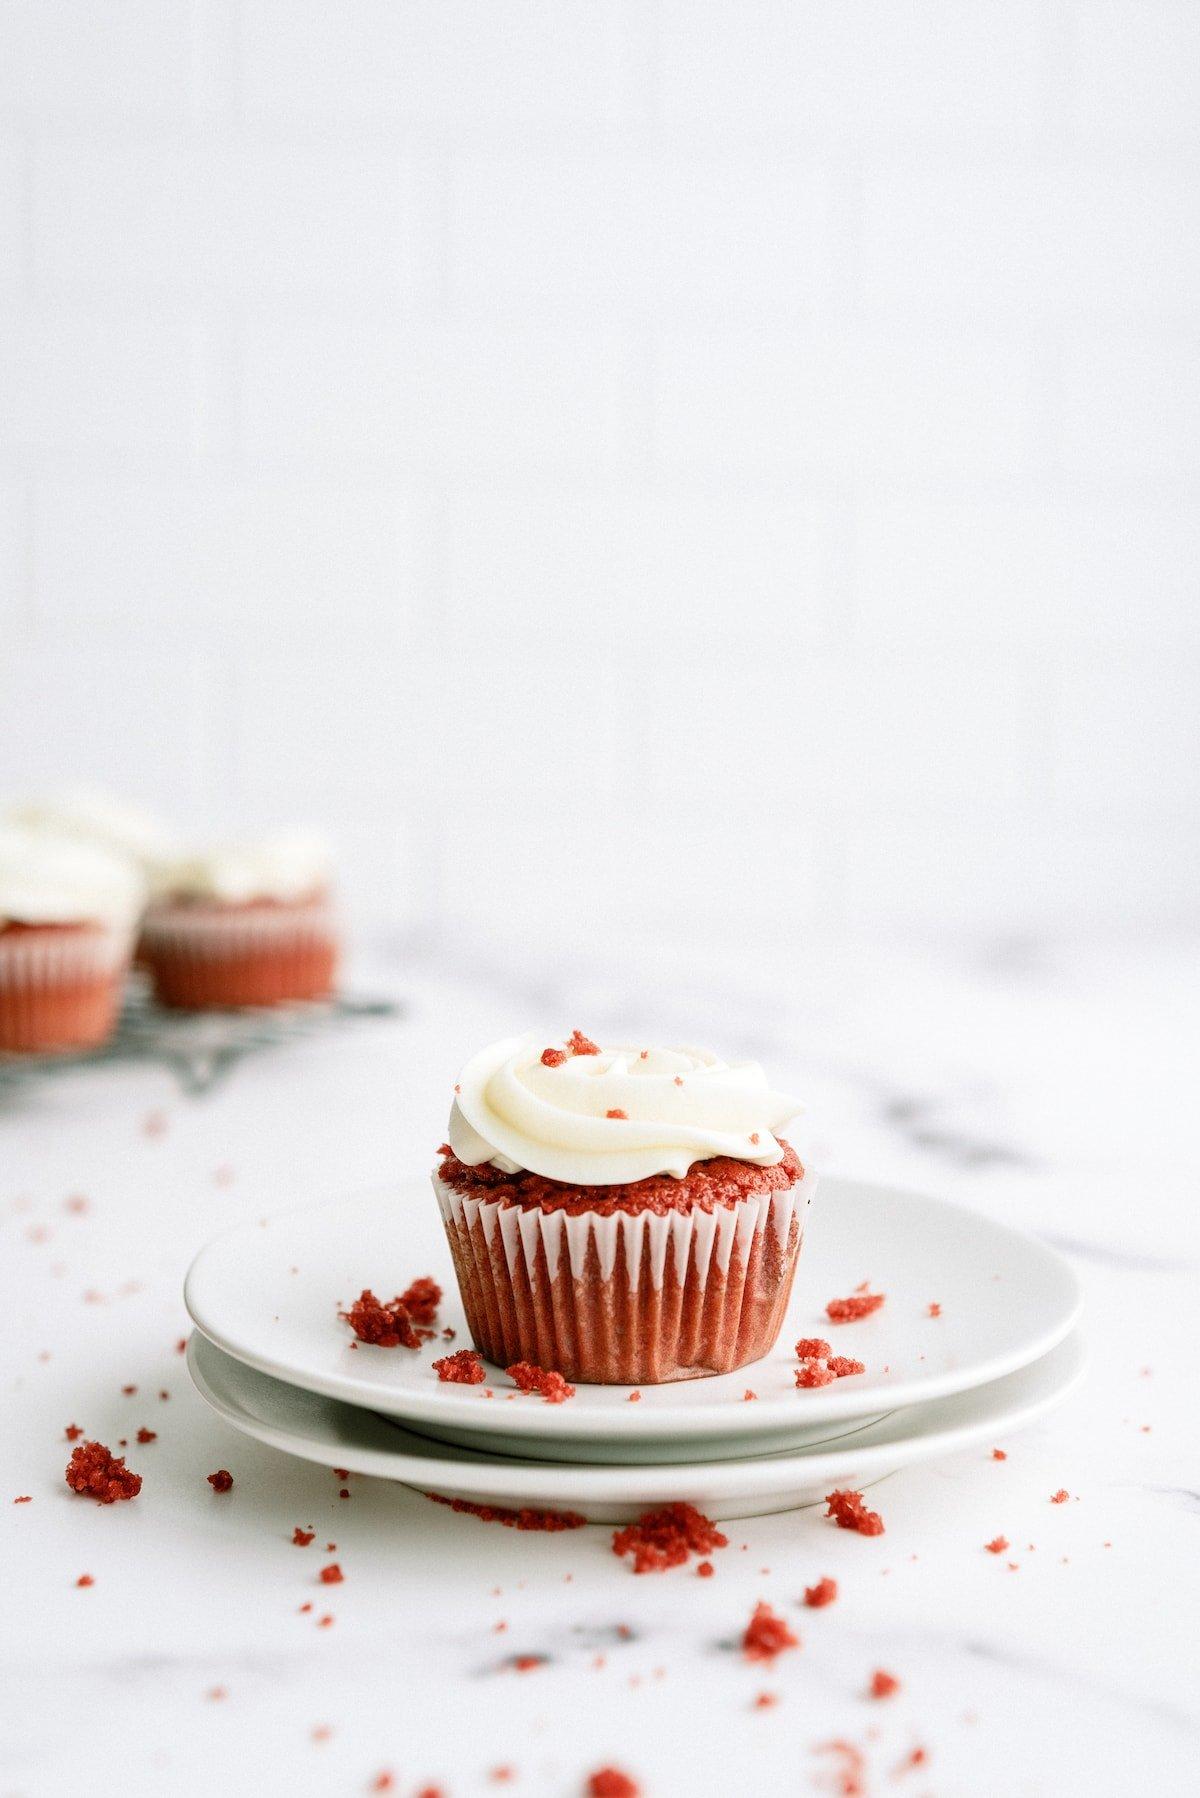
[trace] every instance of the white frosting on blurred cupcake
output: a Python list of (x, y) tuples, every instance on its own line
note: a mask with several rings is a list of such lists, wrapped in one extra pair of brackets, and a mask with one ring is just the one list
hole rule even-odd
[(179, 853), (179, 844), (163, 824), (150, 814), (130, 806), (98, 790), (80, 787), (67, 790), (43, 799), (18, 803), (8, 808), (7, 821), (35, 830), (85, 843), (134, 860), (151, 879), (157, 867)]
[(133, 929), (145, 901), (147, 883), (132, 859), (45, 829), (9, 824), (0, 826), (0, 927), (7, 923), (40, 924), (98, 923), (125, 930)]
[(178, 856), (158, 870), (155, 882), (157, 895), (166, 900), (212, 901), (219, 903), (248, 903), (256, 900), (295, 901), (319, 894), (329, 886), (332, 869), (332, 854), (327, 840), (311, 832), (281, 833), (255, 841), (213, 845)]

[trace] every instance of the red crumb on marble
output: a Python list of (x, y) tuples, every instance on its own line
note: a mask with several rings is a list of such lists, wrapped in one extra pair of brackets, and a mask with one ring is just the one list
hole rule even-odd
[(170, 1392), (165, 1389), (160, 1389), (157, 1395), (159, 1400), (165, 1402), (170, 1400)]
[(574, 1396), (576, 1389), (557, 1371), (543, 1369), (535, 1364), (521, 1361), (510, 1366), (505, 1370), (522, 1392), (539, 1394), (547, 1403), (558, 1404)]
[(175, 1352), (182, 1355), (186, 1352), (187, 1346), (187, 1338), (182, 1337), (177, 1340), (175, 1347)]
[(222, 1701), (228, 1696), (228, 1692), (227, 1688), (218, 1685), (211, 1688), (207, 1691), (206, 1696), (210, 1701)]
[(772, 1708), (779, 1702), (778, 1694), (763, 1691), (757, 1694), (753, 1702), (753, 1708), (757, 1710)]
[(429, 1326), (434, 1323), (437, 1309), (443, 1295), (441, 1286), (428, 1275), (414, 1280), (409, 1286), (393, 1303), (404, 1310), (415, 1324)]
[(715, 1571), (712, 1561), (704, 1560), (698, 1564), (696, 1571), (699, 1577), (708, 1578), (713, 1576)]
[(207, 1476), (207, 1481), (215, 1493), (223, 1494), (229, 1492), (234, 1484), (232, 1474), (226, 1469), (220, 1469)]
[(842, 1323), (858, 1320), (871, 1314), (880, 1308), (885, 1301), (886, 1294), (861, 1291), (844, 1298), (836, 1298), (828, 1302), (825, 1313), (833, 1323)]
[(567, 1040), (567, 1049), (572, 1056), (599, 1055), (601, 1052), (599, 1046), (579, 1030), (575, 1029)]
[(625, 1120), (627, 1121), (628, 1115), (625, 1111), (619, 1108), (613, 1108), (606, 1111), (605, 1115), (606, 1119)]
[(334, 1562), (322, 1568), (318, 1576), (320, 1583), (328, 1585), (343, 1583), (344, 1575), (338, 1563)]
[(796, 1388), (818, 1388), (834, 1383), (838, 1376), (819, 1360), (811, 1359), (803, 1362), (794, 1371)]
[(463, 1349), (434, 1361), (432, 1367), (441, 1382), (473, 1385), (482, 1384), (486, 1376), (479, 1353), (471, 1349)]
[(67, 1484), (79, 1495), (95, 1497), (102, 1505), (132, 1499), (141, 1491), (142, 1478), (126, 1468), (124, 1457), (113, 1457), (109, 1449), (97, 1441), (87, 1441), (74, 1449), (65, 1474)]
[(927, 1764), (929, 1759), (929, 1752), (922, 1746), (918, 1745), (913, 1747), (905, 1757), (899, 1762), (893, 1770), (892, 1778), (898, 1778), (907, 1772)]
[(523, 1654), (512, 1657), (511, 1664), (514, 1670), (518, 1672), (527, 1672), (535, 1669), (545, 1664), (545, 1657), (538, 1654)]
[(317, 1619), (317, 1628), (327, 1628), (332, 1627), (335, 1621), (334, 1615), (326, 1613)]
[(999, 1534), (988, 1543), (984, 1545), (987, 1552), (997, 1555), (1004, 1553), (1010, 1545), (1008, 1538)]
[(390, 1770), (384, 1769), (377, 1774), (371, 1784), (369, 1790), (376, 1793), (387, 1792), (395, 1790), (395, 1776)]
[(842, 1739), (833, 1739), (814, 1748), (813, 1752), (819, 1754), (831, 1754), (837, 1757), (840, 1763), (835, 1775), (836, 1783), (835, 1790), (840, 1798), (866, 1798), (865, 1771), (865, 1755), (855, 1744)]
[(891, 1696), (900, 1689), (900, 1681), (896, 1676), (884, 1669), (876, 1669), (872, 1674), (869, 1689), (869, 1696), (874, 1699), (884, 1699)]
[(137, 1386), (134, 1384), (127, 1384), (121, 1387), (122, 1395), (127, 1396), (137, 1395)]
[(485, 1522), (496, 1523), (522, 1531), (542, 1531), (551, 1533), (583, 1527), (587, 1518), (577, 1513), (523, 1508), (516, 1510), (476, 1502), (460, 1498), (449, 1498), (428, 1491), (425, 1495), (430, 1501), (447, 1507), (458, 1513), (470, 1514)]
[(775, 1613), (765, 1601), (756, 1606), (742, 1638), (742, 1650), (746, 1659), (753, 1661), (772, 1661), (785, 1650), (799, 1646), (799, 1638), (793, 1633), (784, 1619)]
[(304, 1547), (308, 1547), (315, 1538), (315, 1531), (311, 1530), (305, 1531), (300, 1526), (296, 1526), (291, 1539), (293, 1545)]
[(73, 1442), (84, 1434), (83, 1429), (79, 1426), (73, 1423), (66, 1426), (64, 1433), (66, 1440)]
[(359, 1340), (374, 1346), (389, 1348), (399, 1346), (414, 1349), (421, 1345), (408, 1313), (398, 1299), (385, 1306), (368, 1287), (346, 1312), (339, 1312), (339, 1317), (349, 1324)]
[(795, 1353), (798, 1359), (802, 1360), (811, 1359), (824, 1359), (830, 1356), (832, 1352), (831, 1344), (826, 1340), (818, 1338), (800, 1338), (795, 1345)]
[(822, 1608), (835, 1601), (838, 1594), (837, 1582), (832, 1578), (825, 1575), (815, 1585), (805, 1588), (804, 1599), (805, 1605), (811, 1608)]
[(1004, 1461), (1008, 1458), (1006, 1451), (995, 1447), (991, 1452), (991, 1458), (995, 1461)]
[(15, 1506), (32, 1502), (32, 1495), (21, 1495), (14, 1498), (12, 1501)]
[(1070, 1496), (1066, 1489), (1060, 1488), (1051, 1497), (1050, 1502), (1057, 1505), (1067, 1502)]
[(585, 1789), (586, 1798), (641, 1798), (641, 1789), (635, 1780), (623, 1771), (613, 1766), (606, 1766), (595, 1771), (589, 1776)]
[(866, 1536), (876, 1536), (884, 1533), (884, 1524), (880, 1514), (867, 1508), (861, 1492), (851, 1490), (839, 1489), (826, 1496), (827, 1509), (826, 1516), (835, 1520), (839, 1528), (854, 1531)]
[(942, 1312), (941, 1304), (937, 1302), (931, 1302), (928, 1307), (928, 1316), (931, 1318), (937, 1318), (941, 1316)]
[(634, 1574), (663, 1571), (686, 1562), (691, 1553), (706, 1554), (713, 1549), (727, 1546), (727, 1537), (718, 1530), (712, 1521), (690, 1504), (678, 1502), (646, 1511), (634, 1522), (615, 1532), (612, 1541), (613, 1553), (619, 1556), (632, 1554)]
[(542, 1053), (540, 1058), (543, 1065), (553, 1068), (563, 1065), (568, 1057), (564, 1050), (548, 1046)]
[(136, 1439), (139, 1444), (147, 1444), (157, 1440), (157, 1432), (149, 1429), (144, 1426), (139, 1428), (136, 1434)]
[(95, 1582), (93, 1576), (87, 1573), (84, 1573), (77, 1577), (75, 1584), (77, 1588), (87, 1588), (93, 1586)]
[(69, 1213), (77, 1215), (85, 1214), (89, 1209), (90, 1203), (87, 1197), (81, 1194), (74, 1194), (69, 1196), (64, 1200), (63, 1209)]
[(514, 1777), (514, 1769), (508, 1765), (500, 1765), (491, 1769), (488, 1776), (491, 1781), (498, 1784), (511, 1782)]
[(865, 1364), (861, 1361), (843, 1356), (831, 1356), (826, 1364), (830, 1372), (839, 1378), (861, 1374), (866, 1371)]

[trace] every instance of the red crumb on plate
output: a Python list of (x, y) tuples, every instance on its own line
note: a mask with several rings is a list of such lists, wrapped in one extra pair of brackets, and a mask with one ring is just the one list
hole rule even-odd
[(773, 1661), (778, 1654), (799, 1646), (799, 1639), (791, 1630), (784, 1619), (775, 1613), (767, 1603), (761, 1602), (756, 1606), (742, 1639), (742, 1650), (746, 1659), (753, 1661)]
[(639, 1402), (642, 1396), (641, 1391), (636, 1389), (628, 1395), (627, 1402)]
[(429, 1275), (414, 1280), (404, 1292), (393, 1303), (403, 1308), (413, 1322), (428, 1327), (434, 1323), (437, 1308), (443, 1296), (441, 1287)]
[(865, 1536), (876, 1536), (884, 1533), (883, 1520), (878, 1513), (867, 1508), (861, 1492), (850, 1490), (839, 1489), (826, 1496), (827, 1516), (835, 1520), (839, 1528), (855, 1531)]
[(819, 1360), (812, 1359), (804, 1361), (794, 1372), (797, 1388), (818, 1388), (834, 1383), (838, 1375)]
[(226, 1493), (232, 1489), (234, 1483), (231, 1473), (225, 1469), (220, 1469), (207, 1476), (207, 1481), (215, 1493)]
[(512, 1657), (511, 1664), (515, 1671), (524, 1673), (533, 1670), (545, 1664), (545, 1657), (538, 1654), (524, 1654)]
[(1066, 1489), (1060, 1488), (1051, 1497), (1050, 1502), (1057, 1505), (1067, 1502), (1069, 1498), (1069, 1494)]
[(618, 1768), (609, 1765), (590, 1774), (585, 1788), (586, 1798), (641, 1798), (641, 1789), (635, 1780)]
[(143, 1426), (139, 1428), (136, 1434), (136, 1439), (139, 1444), (147, 1444), (157, 1440), (157, 1432), (149, 1429)]
[(866, 1371), (865, 1364), (861, 1361), (843, 1356), (831, 1356), (826, 1364), (830, 1372), (839, 1378), (861, 1374)]
[(540, 1394), (547, 1403), (558, 1404), (574, 1396), (576, 1389), (557, 1371), (544, 1369), (532, 1363), (521, 1361), (508, 1367), (506, 1371), (522, 1392)]
[(704, 1560), (699, 1563), (696, 1570), (698, 1576), (705, 1578), (712, 1577), (715, 1571), (712, 1561)]
[(872, 1675), (869, 1688), (869, 1696), (875, 1699), (883, 1699), (891, 1696), (900, 1689), (900, 1681), (895, 1675), (883, 1669), (876, 1669)]
[(142, 1478), (126, 1468), (124, 1457), (113, 1457), (109, 1449), (97, 1441), (87, 1441), (74, 1449), (65, 1474), (67, 1484), (78, 1494), (96, 1498), (100, 1503), (107, 1504), (134, 1498), (141, 1490)]
[(717, 1529), (713, 1522), (688, 1503), (676, 1502), (644, 1512), (637, 1520), (614, 1533), (612, 1544), (614, 1554), (621, 1556), (632, 1553), (634, 1574), (661, 1571), (686, 1563), (690, 1554), (706, 1554), (713, 1549), (727, 1546), (728, 1538)]
[(567, 1059), (567, 1055), (564, 1050), (553, 1047), (549, 1047), (543, 1050), (540, 1058), (543, 1065), (553, 1068), (563, 1065)]
[(931, 1302), (928, 1307), (928, 1314), (930, 1318), (937, 1318), (941, 1316), (943, 1310), (939, 1302)]
[(380, 1771), (375, 1777), (369, 1789), (376, 1793), (388, 1792), (395, 1789), (395, 1775), (389, 1770), (385, 1769)]
[(606, 1111), (605, 1115), (606, 1119), (621, 1120), (628, 1120), (628, 1114), (623, 1110), (619, 1108), (614, 1108)]
[(988, 1552), (997, 1555), (1004, 1553), (1009, 1548), (1009, 1539), (1002, 1535), (998, 1535), (984, 1546)]
[(845, 1298), (836, 1298), (828, 1302), (825, 1313), (833, 1323), (842, 1323), (858, 1320), (871, 1314), (880, 1308), (885, 1301), (885, 1293), (871, 1293), (862, 1291)]
[(77, 1588), (85, 1588), (93, 1586), (95, 1582), (93, 1576), (87, 1573), (82, 1573), (77, 1579), (75, 1583)]
[(321, 1583), (330, 1585), (344, 1582), (344, 1576), (339, 1564), (335, 1562), (322, 1568), (318, 1576)]
[(797, 1358), (801, 1360), (812, 1359), (824, 1359), (830, 1356), (832, 1352), (831, 1344), (826, 1340), (818, 1338), (800, 1338), (795, 1345), (795, 1351)]
[(481, 1358), (477, 1351), (470, 1349), (463, 1349), (434, 1361), (432, 1367), (441, 1382), (473, 1385), (482, 1384), (486, 1377)]
[(66, 1439), (71, 1442), (75, 1441), (84, 1434), (83, 1428), (73, 1423), (66, 1426), (64, 1433)]
[(372, 1345), (388, 1348), (403, 1346), (414, 1349), (419, 1347), (420, 1341), (407, 1312), (397, 1299), (386, 1307), (369, 1288), (363, 1291), (347, 1312), (339, 1312), (339, 1317), (349, 1324), (359, 1340)]
[(774, 1707), (779, 1702), (777, 1694), (764, 1691), (757, 1694), (753, 1702), (753, 1708), (760, 1710)]
[(575, 1028), (567, 1042), (567, 1048), (571, 1056), (597, 1055), (601, 1053), (599, 1046), (579, 1030)]
[(813, 1586), (805, 1588), (804, 1599), (805, 1605), (811, 1608), (823, 1608), (836, 1600), (838, 1593), (837, 1581), (826, 1575)]
[(446, 1506), (456, 1512), (473, 1515), (485, 1522), (493, 1522), (522, 1531), (534, 1531), (555, 1532), (578, 1528), (586, 1524), (586, 1518), (577, 1513), (524, 1508), (514, 1510), (459, 1498), (450, 1498), (428, 1491), (425, 1495), (430, 1501)]
[(1004, 1461), (1008, 1458), (1006, 1451), (995, 1447), (991, 1452), (991, 1458), (996, 1461)]
[(743, 1395), (743, 1402), (747, 1402), (757, 1400), (757, 1394), (751, 1389), (746, 1389)]
[(304, 1547), (309, 1546), (315, 1537), (315, 1531), (305, 1531), (300, 1526), (296, 1526), (291, 1539), (293, 1545)]

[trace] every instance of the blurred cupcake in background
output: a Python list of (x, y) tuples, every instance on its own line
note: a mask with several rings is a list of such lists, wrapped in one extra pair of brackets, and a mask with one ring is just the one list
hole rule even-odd
[(8, 807), (5, 820), (34, 831), (90, 845), (133, 862), (140, 869), (152, 889), (161, 871), (181, 854), (180, 840), (156, 817), (96, 789), (77, 786), (40, 799), (20, 802)]
[(145, 877), (131, 859), (39, 827), (0, 824), (0, 1052), (45, 1053), (95, 1047), (112, 1032), (146, 891)]
[(153, 898), (143, 920), (138, 957), (152, 977), (156, 996), (163, 1004), (184, 1008), (264, 1006), (325, 998), (333, 991), (339, 954), (338, 935), (331, 895), (331, 851), (323, 838), (296, 832), (189, 853), (155, 869)]

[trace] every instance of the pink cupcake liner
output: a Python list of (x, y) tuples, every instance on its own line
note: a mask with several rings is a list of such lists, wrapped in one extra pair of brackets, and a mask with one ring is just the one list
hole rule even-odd
[(0, 1050), (11, 1053), (44, 1053), (95, 1046), (107, 1039), (115, 1022), (132, 944), (130, 930), (89, 923), (70, 927), (47, 926), (0, 932)]
[(333, 988), (338, 956), (336, 920), (330, 900), (324, 896), (306, 901), (228, 905), (211, 902), (162, 902), (150, 908), (143, 922), (137, 957), (151, 973), (157, 997), (165, 1004), (186, 1008), (268, 1005), (327, 997)]
[(433, 1184), (445, 1225), (471, 1334), (484, 1357), (502, 1366), (524, 1359), (558, 1371), (574, 1382), (647, 1385), (731, 1371), (766, 1354), (780, 1334), (816, 1177), (808, 1172), (790, 1188), (751, 1195), (734, 1205), (662, 1214), (528, 1209), (463, 1195), (434, 1176)]

